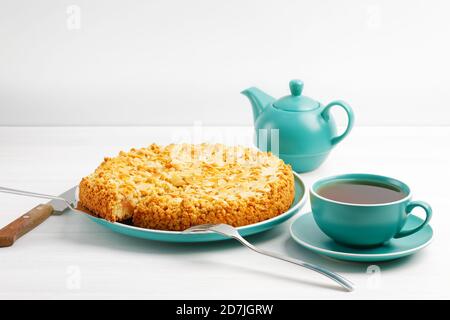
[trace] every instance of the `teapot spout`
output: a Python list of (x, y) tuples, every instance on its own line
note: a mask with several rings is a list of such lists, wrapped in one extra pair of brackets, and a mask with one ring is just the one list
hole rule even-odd
[(266, 106), (275, 101), (275, 98), (265, 93), (259, 89), (255, 87), (252, 87), (240, 92), (244, 95), (250, 100), (252, 106), (254, 123), (256, 120), (265, 108)]

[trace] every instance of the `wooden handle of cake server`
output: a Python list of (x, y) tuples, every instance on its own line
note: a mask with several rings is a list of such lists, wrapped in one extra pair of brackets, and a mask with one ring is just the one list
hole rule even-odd
[(53, 211), (53, 207), (48, 204), (40, 204), (18, 218), (0, 230), (0, 247), (7, 247), (13, 245), (16, 240), (28, 232), (33, 229), (44, 221), (51, 215)]

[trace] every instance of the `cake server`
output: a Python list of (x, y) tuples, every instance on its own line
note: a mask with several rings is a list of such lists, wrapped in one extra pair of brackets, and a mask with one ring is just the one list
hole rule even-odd
[(52, 214), (57, 215), (62, 214), (65, 209), (69, 207), (73, 210), (75, 210), (74, 202), (76, 202), (75, 193), (77, 186), (73, 187), (58, 196), (37, 193), (2, 187), (0, 187), (0, 193), (7, 193), (38, 198), (51, 199), (51, 201), (45, 204), (40, 204), (18, 218), (0, 230), (0, 247), (7, 247), (13, 245), (16, 240), (33, 229), (47, 219)]
[(200, 225), (194, 226), (185, 230), (186, 233), (191, 232), (198, 232), (211, 231), (234, 239), (238, 241), (242, 244), (255, 252), (291, 263), (292, 263), (319, 273), (331, 279), (337, 283), (348, 291), (354, 291), (354, 285), (348, 280), (342, 276), (338, 274), (320, 266), (315, 265), (296, 259), (273, 252), (267, 251), (256, 247), (243, 238), (235, 228), (229, 225), (225, 224), (204, 224)]

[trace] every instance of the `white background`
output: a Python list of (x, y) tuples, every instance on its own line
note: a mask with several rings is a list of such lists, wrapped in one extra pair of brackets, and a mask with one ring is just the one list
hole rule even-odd
[[(345, 99), (354, 107), (358, 125), (450, 125), (450, 92), (448, 83), (450, 48), (449, 1), (382, 1), (378, 0), (308, 1), (279, 0), (275, 1), (238, 0), (220, 1), (196, 0), (185, 1), (163, 0), (140, 1), (58, 0), (1, 0), (0, 5), (0, 125), (119, 125), (190, 125), (199, 119), (206, 125), (251, 125), (250, 105), (238, 92), (255, 84), (277, 97), (287, 93), (289, 79), (300, 78), (305, 82), (305, 94), (326, 103), (334, 99)], [(66, 12), (72, 4), (80, 8), (80, 28), (74, 27), (74, 11)]]

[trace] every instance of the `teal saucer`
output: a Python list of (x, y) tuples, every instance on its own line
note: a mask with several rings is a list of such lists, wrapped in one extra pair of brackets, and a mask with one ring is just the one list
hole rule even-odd
[[(290, 226), (290, 232), (293, 239), (304, 247), (312, 251), (335, 259), (360, 262), (386, 261), (401, 258), (412, 254), (422, 249), (431, 243), (433, 236), (432, 228), (428, 225), (418, 232), (406, 237), (397, 239), (393, 239), (387, 244), (383, 246), (372, 248), (352, 248), (337, 243), (331, 239), (321, 231), (315, 222), (312, 213), (306, 213), (297, 218)], [(405, 228), (412, 228), (421, 224), (423, 220), (410, 214), (406, 223)]]

